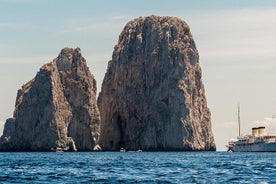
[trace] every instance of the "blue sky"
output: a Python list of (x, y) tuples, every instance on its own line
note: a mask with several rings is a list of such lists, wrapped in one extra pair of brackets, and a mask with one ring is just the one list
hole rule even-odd
[(5, 119), (12, 117), (17, 90), (25, 83), (32, 79), (41, 66), (55, 58), (63, 47), (79, 47), (98, 83), (98, 93), (108, 62), (111, 58), (113, 49), (120, 33), (127, 22), (135, 18), (154, 14), (162, 16), (166, 15), (179, 17), (189, 24), (200, 55), (200, 64), (202, 68), (204, 82), (208, 104), (212, 114), (212, 124), (216, 142), (219, 150), (225, 150), (224, 146), (230, 138), (234, 138), (237, 133), (236, 113), (238, 101), (241, 105), (242, 133), (249, 133), (252, 126), (266, 125), (270, 132), (276, 132), (276, 120), (271, 118), (276, 112), (276, 72), (276, 0), (223, 0), (195, 1), (177, 0), (167, 1), (163, 0), (115, 1), (98, 1), (88, 0), (84, 1), (58, 0), (0, 0), (0, 80), (1, 84), (0, 97), (0, 131), (2, 131)]

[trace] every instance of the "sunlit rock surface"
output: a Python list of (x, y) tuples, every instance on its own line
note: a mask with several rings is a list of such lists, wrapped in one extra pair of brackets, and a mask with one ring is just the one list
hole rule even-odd
[(105, 150), (118, 150), (122, 148), (129, 150), (215, 150), (215, 145), (211, 127), (211, 115), (207, 105), (204, 88), (201, 78), (201, 69), (199, 65), (199, 55), (189, 27), (185, 22), (178, 18), (171, 17), (148, 16), (150, 17), (141, 17), (129, 22), (124, 28), (114, 49), (112, 60), (109, 62), (98, 100), (98, 104), (101, 115), (101, 127), (100, 146)]
[(64, 48), (56, 59), (42, 67), (33, 80), (22, 86), (22, 88), (18, 91), (13, 118), (8, 119), (5, 124), (3, 134), (0, 140), (0, 151), (61, 151), (92, 150), (97, 143), (99, 137), (100, 119), (99, 112), (96, 101), (96, 81), (90, 72), (85, 60), (80, 53), (80, 49)]

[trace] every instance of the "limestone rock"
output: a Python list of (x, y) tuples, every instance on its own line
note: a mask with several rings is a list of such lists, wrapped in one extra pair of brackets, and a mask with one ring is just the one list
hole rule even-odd
[(8, 119), (5, 124), (3, 134), (0, 140), (0, 150), (5, 151), (48, 151), (52, 150), (63, 151), (92, 150), (97, 143), (99, 137), (100, 119), (99, 112), (96, 101), (96, 81), (90, 72), (85, 60), (81, 55), (80, 49), (64, 48), (56, 59), (49, 63), (43, 66), (37, 74), (35, 78), (26, 84), (18, 91), (13, 118)]
[(204, 88), (201, 78), (201, 69), (199, 63), (199, 55), (189, 27), (185, 22), (178, 18), (170, 17), (148, 16), (150, 17), (141, 17), (129, 22), (125, 27), (120, 35), (118, 43), (114, 49), (112, 60), (109, 62), (98, 100), (98, 104), (101, 115), (101, 124), (100, 145), (103, 150), (118, 150), (122, 148), (130, 150), (216, 150), (211, 127), (211, 115), (207, 105)]

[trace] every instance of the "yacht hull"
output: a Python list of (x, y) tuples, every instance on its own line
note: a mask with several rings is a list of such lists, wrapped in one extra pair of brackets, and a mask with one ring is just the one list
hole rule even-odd
[(230, 146), (228, 147), (228, 151), (237, 152), (276, 152), (276, 142), (271, 142), (273, 143), (249, 143), (240, 145), (236, 145)]

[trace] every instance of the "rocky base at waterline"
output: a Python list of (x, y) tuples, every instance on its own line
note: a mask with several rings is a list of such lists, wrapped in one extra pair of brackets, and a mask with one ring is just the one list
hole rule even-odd
[(56, 59), (42, 67), (33, 80), (22, 86), (17, 95), (15, 108), (13, 118), (7, 119), (4, 128), (3, 134), (0, 140), (0, 151), (84, 151), (96, 149), (100, 149), (97, 144), (99, 138), (100, 118), (99, 112), (96, 101), (96, 81), (90, 72), (85, 60), (80, 53), (80, 49), (64, 48)]
[(123, 148), (127, 150), (141, 150), (145, 151), (150, 150), (157, 151), (179, 150), (183, 151), (194, 150), (214, 150), (216, 149), (211, 128), (211, 115), (207, 105), (204, 88), (201, 78), (201, 69), (199, 65), (199, 55), (189, 27), (185, 22), (178, 18), (171, 17), (148, 16), (150, 17), (141, 17), (130, 22), (126, 25), (119, 38), (118, 44), (115, 46), (112, 59), (109, 63), (98, 99), (98, 104), (101, 115), (101, 121), (100, 146), (105, 150), (110, 150), (114, 151)]

